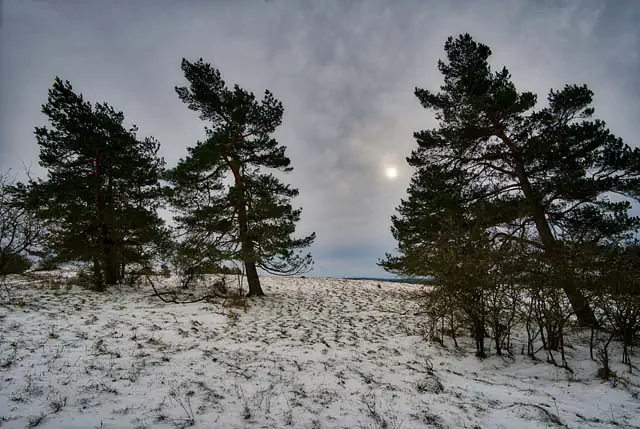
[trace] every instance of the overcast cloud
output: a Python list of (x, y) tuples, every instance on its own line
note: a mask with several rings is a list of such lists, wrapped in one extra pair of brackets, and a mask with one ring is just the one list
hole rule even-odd
[[(286, 145), (296, 171), (287, 178), (302, 193), (295, 203), (304, 209), (300, 233), (316, 231), (314, 276), (369, 276), (382, 274), (374, 262), (396, 245), (389, 231), (390, 217), (405, 192), (410, 172), (403, 161), (415, 145), (412, 132), (434, 126), (432, 115), (422, 109), (412, 93), (415, 85), (436, 90), (442, 82), (436, 68), (447, 36), (466, 32), (492, 48), (494, 65), (507, 65), (520, 89), (536, 91), (544, 101), (548, 89), (570, 83), (587, 83), (596, 94), (596, 115), (608, 122), (610, 129), (636, 147), (640, 133), (640, 0), (554, 1), (485, 0), (481, 1), (372, 0), (356, 1), (225, 1), (113, 0), (109, 1), (31, 0), (3, 0), (0, 35), (0, 169), (22, 169), (22, 163), (37, 165), (37, 150), (32, 127), (46, 123), (40, 109), (55, 75), (68, 80), (91, 101), (108, 101), (139, 126), (141, 135), (154, 135), (162, 144), (162, 154), (171, 166), (203, 135), (203, 123), (178, 100), (173, 87), (185, 83), (179, 66), (181, 58), (203, 58), (219, 68), (227, 82), (240, 84), (261, 95), (266, 87), (283, 101), (286, 111), (278, 137)], [(383, 175), (385, 165), (398, 164), (399, 177), (392, 182)]]

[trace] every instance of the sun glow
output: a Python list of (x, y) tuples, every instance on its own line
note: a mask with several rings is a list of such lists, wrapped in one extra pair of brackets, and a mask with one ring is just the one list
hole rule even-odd
[(396, 167), (394, 166), (390, 166), (385, 169), (385, 174), (389, 179), (393, 179), (397, 177), (398, 176), (398, 172)]

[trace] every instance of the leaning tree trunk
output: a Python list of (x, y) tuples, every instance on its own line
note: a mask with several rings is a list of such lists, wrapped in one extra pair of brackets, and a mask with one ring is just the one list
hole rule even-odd
[(255, 296), (261, 296), (265, 295), (263, 290), (261, 286), (260, 280), (257, 271), (256, 264), (252, 262), (245, 262), (245, 267), (249, 289), (248, 297)]
[(597, 321), (593, 312), (587, 300), (577, 284), (577, 280), (573, 272), (570, 270), (566, 256), (561, 246), (552, 235), (551, 230), (544, 214), (541, 210), (534, 210), (534, 220), (539, 234), (544, 246), (545, 253), (549, 258), (551, 264), (554, 269), (559, 274), (557, 278), (562, 281), (562, 288), (567, 297), (580, 324), (584, 326), (597, 326)]
[(542, 206), (531, 185), (520, 150), (500, 127), (497, 134), (509, 148), (513, 156), (515, 172), (524, 194), (530, 206), (532, 216), (544, 248), (544, 252), (548, 257), (554, 269), (561, 275), (559, 276), (563, 281), (562, 287), (573, 309), (580, 324), (584, 326), (595, 326), (597, 322), (595, 316), (584, 295), (577, 285), (577, 280), (569, 268), (567, 259), (560, 245), (554, 237)]

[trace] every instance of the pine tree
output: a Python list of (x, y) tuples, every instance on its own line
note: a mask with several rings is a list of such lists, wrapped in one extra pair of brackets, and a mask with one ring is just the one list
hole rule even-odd
[[(298, 195), (298, 191), (281, 182), (269, 169), (287, 173), (293, 170), (284, 149), (271, 135), (281, 123), (284, 110), (282, 104), (267, 89), (262, 100), (258, 101), (254, 94), (235, 85), (232, 89), (226, 85), (219, 71), (201, 59), (193, 63), (183, 59), (181, 67), (189, 83), (189, 87), (176, 87), (177, 96), (192, 110), (199, 112), (201, 119), (208, 122), (205, 140), (188, 149), (189, 153), (169, 175), (172, 183), (171, 199), (179, 214), (175, 219), (184, 236), (181, 245), (183, 252), (203, 263), (214, 265), (222, 261), (238, 261), (244, 264), (249, 287), (249, 295), (263, 295), (257, 268), (273, 274), (299, 274), (309, 269), (312, 263), (311, 254), (302, 254), (300, 250), (312, 244), (315, 234), (300, 238), (292, 238), (301, 215), (301, 209), (293, 209), (289, 200)], [(228, 186), (223, 182), (228, 176), (232, 184)]]
[(162, 190), (158, 183), (165, 162), (158, 157), (159, 143), (153, 138), (137, 139), (135, 126), (129, 129), (124, 126), (124, 114), (105, 103), (92, 104), (75, 92), (69, 82), (56, 78), (48, 94), (48, 101), (41, 110), (49, 119), (50, 127), (36, 127), (35, 136), (40, 147), (39, 164), (47, 170), (47, 178), (31, 181), (29, 199), (39, 218), (45, 220), (49, 246), (56, 254), (59, 261), (85, 261), (93, 263), (96, 284), (100, 289), (106, 284), (115, 284), (120, 280), (125, 264), (144, 260), (144, 248), (159, 239), (163, 222), (156, 211), (161, 201)]
[(593, 94), (586, 86), (568, 85), (559, 91), (550, 90), (547, 106), (534, 111), (537, 99), (533, 93), (517, 91), (506, 68), (493, 72), (489, 65), (490, 49), (465, 34), (455, 39), (450, 36), (445, 45), (447, 61), (439, 61), (438, 67), (445, 80), (438, 93), (416, 87), (415, 94), (424, 108), (434, 110), (440, 127), (414, 133), (418, 146), (407, 161), (415, 168), (415, 178), (409, 190), (410, 199), (401, 203), (398, 216), (393, 219), (393, 233), (400, 243), (400, 256), (388, 256), (381, 264), (385, 269), (408, 270), (407, 249), (419, 245), (426, 214), (417, 209), (424, 198), (434, 199), (444, 211), (450, 197), (445, 189), (431, 189), (430, 176), (443, 174), (452, 169), (463, 172), (465, 177), (457, 182), (462, 200), (457, 202), (458, 209), (471, 214), (504, 239), (515, 240), (541, 250), (546, 256), (581, 323), (593, 324), (595, 319), (578, 281), (568, 264), (568, 250), (577, 242), (598, 242), (627, 238), (640, 227), (640, 220), (629, 213), (630, 201), (611, 201), (607, 194), (614, 193), (636, 200), (640, 199), (640, 149), (631, 149), (609, 131), (602, 120), (593, 119)]

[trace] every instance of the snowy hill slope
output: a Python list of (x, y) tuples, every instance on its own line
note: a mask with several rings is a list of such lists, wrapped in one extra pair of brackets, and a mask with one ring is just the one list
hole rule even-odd
[(29, 306), (0, 308), (0, 428), (83, 428), (390, 428), (595, 428), (640, 426), (639, 379), (620, 366), (614, 368), (622, 379), (615, 385), (596, 380), (597, 365), (588, 359), (588, 348), (579, 337), (572, 341), (569, 358), (575, 373), (517, 355), (513, 358), (491, 357), (481, 362), (473, 356), (470, 342), (457, 350), (426, 342), (420, 334), (419, 304), (415, 297), (421, 286), (332, 279), (264, 278), (267, 297), (250, 301), (247, 310), (204, 303), (181, 305), (162, 303), (148, 287), (114, 289), (103, 295), (76, 288), (62, 292), (26, 285), (20, 293)]

